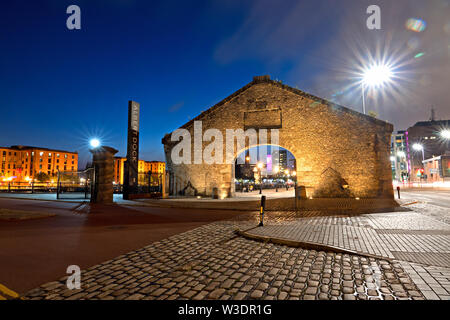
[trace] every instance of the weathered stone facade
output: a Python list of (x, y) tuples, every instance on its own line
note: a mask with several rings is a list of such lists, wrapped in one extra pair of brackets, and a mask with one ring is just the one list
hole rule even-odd
[[(194, 121), (202, 121), (203, 132), (209, 128), (220, 129), (225, 140), (226, 129), (262, 129), (279, 128), (279, 146), (288, 150), (296, 157), (298, 185), (306, 186), (308, 196), (325, 198), (346, 197), (375, 198), (393, 198), (390, 161), (389, 157), (390, 137), (394, 127), (388, 123), (335, 104), (272, 80), (268, 76), (254, 77), (253, 81), (181, 127), (188, 130), (194, 138)], [(170, 181), (170, 194), (210, 195), (216, 192), (222, 196), (234, 196), (234, 164), (186, 164), (175, 165), (171, 158), (171, 150), (177, 142), (171, 142), (171, 135), (167, 134), (162, 140), (164, 146)], [(243, 150), (237, 150), (235, 145), (234, 156), (236, 157)], [(203, 142), (203, 149), (211, 142)], [(270, 144), (270, 130), (268, 130), (268, 143)], [(224, 142), (224, 155), (226, 154)], [(194, 156), (192, 152), (192, 163)]]

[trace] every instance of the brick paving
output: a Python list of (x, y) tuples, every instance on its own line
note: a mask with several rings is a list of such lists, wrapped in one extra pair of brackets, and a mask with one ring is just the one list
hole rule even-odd
[(248, 231), (249, 234), (305, 242), (310, 242), (332, 246), (354, 251), (363, 254), (369, 254), (394, 259), (406, 260), (411, 262), (424, 263), (429, 262), (434, 265), (445, 267), (450, 265), (450, 225), (427, 215), (411, 211), (409, 212), (401, 212), (374, 214), (365, 214), (357, 216), (326, 216), (320, 215), (316, 217), (309, 215), (305, 217), (291, 215), (288, 220), (268, 220), (265, 226)]
[(27, 293), (25, 299), (224, 299), (259, 299), (274, 300), (299, 299), (350, 300), (369, 299), (373, 300), (384, 299), (425, 299), (400, 264), (356, 255), (338, 254), (290, 247), (268, 243), (262, 243), (235, 236), (233, 231), (238, 227), (254, 226), (254, 222), (214, 222), (213, 223), (169, 238), (82, 271), (82, 288), (78, 290), (68, 290), (65, 285), (66, 277), (44, 285)]
[[(309, 241), (328, 243), (357, 251), (377, 254), (391, 259), (380, 259), (359, 255), (325, 252), (254, 241), (238, 236), (233, 232), (237, 229), (243, 230), (257, 226), (258, 214), (241, 216), (231, 221), (215, 222), (171, 237), (82, 271), (81, 280), (82, 287), (78, 290), (69, 290), (66, 286), (66, 277), (43, 285), (25, 294), (24, 299), (131, 299), (135, 300), (146, 299), (211, 299), (234, 300), (251, 299), (278, 300), (294, 299), (339, 300), (448, 299), (450, 290), (450, 270), (446, 261), (449, 251), (449, 227), (444, 221), (415, 212), (400, 212), (385, 214), (355, 215), (336, 215), (308, 213), (307, 217), (294, 212), (269, 212), (266, 216), (266, 227), (252, 230), (283, 230), (285, 235), (302, 236)], [(426, 261), (432, 262), (435, 266), (420, 264)]]
[(450, 300), (450, 268), (437, 267), (433, 266), (427, 266), (405, 262), (401, 262), (401, 264), (410, 277), (419, 289), (426, 299), (439, 300)]

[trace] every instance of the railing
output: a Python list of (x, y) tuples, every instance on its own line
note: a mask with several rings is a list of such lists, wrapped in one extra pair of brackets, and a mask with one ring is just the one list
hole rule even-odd
[[(150, 173), (138, 173), (138, 186), (131, 192), (134, 194), (161, 194), (163, 186), (163, 173), (154, 173), (148, 172)], [(119, 194), (123, 193), (124, 186), (121, 184), (113, 184), (114, 193)]]
[(47, 182), (25, 182), (10, 181), (6, 182), (0, 182), (0, 192), (7, 193), (43, 193), (56, 192), (57, 187), (57, 183)]

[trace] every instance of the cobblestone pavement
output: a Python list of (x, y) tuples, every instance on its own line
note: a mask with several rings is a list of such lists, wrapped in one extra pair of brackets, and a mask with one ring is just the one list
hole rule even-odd
[(425, 298), (414, 284), (400, 263), (353, 255), (328, 253), (248, 240), (234, 235), (235, 227), (247, 227), (254, 226), (256, 222), (230, 221), (210, 224), (166, 239), (88, 269), (82, 272), (82, 288), (77, 290), (68, 290), (65, 285), (66, 277), (28, 292), (25, 298), (30, 299), (224, 299), (280, 299), (335, 299), (353, 300), (360, 299), (417, 299), (421, 300)]
[[(430, 258), (434, 255), (432, 262), (438, 265), (443, 262), (443, 254), (449, 252), (448, 237), (449, 226), (441, 220), (416, 212), (404, 212), (364, 215), (332, 215), (310, 212), (307, 217), (293, 212), (269, 212), (266, 216), (266, 226), (275, 228), (293, 226), (303, 219), (312, 240), (323, 240), (321, 230), (327, 230), (327, 238), (354, 249), (362, 249), (395, 259), (378, 259), (358, 255), (323, 252), (249, 240), (238, 236), (233, 232), (237, 229), (244, 230), (257, 226), (258, 215), (254, 213), (240, 216), (232, 221), (215, 222), (163, 240), (82, 271), (81, 289), (71, 290), (66, 288), (66, 277), (32, 290), (25, 295), (25, 299), (232, 299), (245, 299), (322, 299), (326, 300), (393, 299), (448, 299), (450, 270), (447, 266), (429, 266)], [(420, 258), (429, 265), (421, 264)]]

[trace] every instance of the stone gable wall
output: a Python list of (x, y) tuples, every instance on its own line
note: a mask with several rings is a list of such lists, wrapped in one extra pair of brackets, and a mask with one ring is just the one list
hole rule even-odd
[[(335, 183), (323, 183), (331, 180), (326, 175), (333, 171), (333, 181), (342, 181), (349, 186), (341, 196), (366, 198), (383, 197), (393, 197), (389, 151), (392, 125), (360, 114), (339, 106), (329, 106), (326, 101), (307, 94), (300, 95), (296, 90), (270, 80), (257, 79), (225, 102), (212, 108), (195, 119), (203, 121), (203, 132), (209, 128), (220, 129), (224, 138), (224, 157), (225, 155), (225, 137), (226, 129), (245, 129), (254, 127), (279, 129), (279, 145), (289, 150), (295, 156), (297, 163), (297, 179), (299, 185), (306, 185), (308, 196), (336, 197)], [(190, 182), (197, 194), (211, 195), (213, 188), (218, 188), (219, 196), (234, 195), (234, 165), (209, 165), (205, 164), (173, 165), (170, 158), (171, 150), (170, 135), (164, 138), (167, 169), (171, 173), (172, 194), (183, 188)], [(190, 130), (193, 144), (193, 121), (182, 127)], [(236, 157), (241, 150), (235, 150)], [(204, 147), (210, 142), (202, 142)]]

